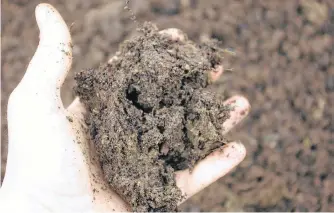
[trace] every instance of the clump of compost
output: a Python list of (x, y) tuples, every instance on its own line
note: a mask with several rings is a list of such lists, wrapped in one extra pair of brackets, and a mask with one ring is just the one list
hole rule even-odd
[(121, 45), (117, 59), (97, 69), (90, 69), (79, 72), (76, 76), (77, 85), (75, 91), (85, 105), (88, 111), (86, 118), (91, 139), (94, 142), (105, 177), (111, 186), (115, 190), (132, 205), (134, 211), (175, 211), (182, 196), (174, 177), (176, 171), (191, 168), (200, 160), (207, 156), (211, 151), (223, 145), (226, 141), (222, 134), (222, 124), (229, 116), (229, 108), (223, 104), (223, 97), (219, 97), (210, 86), (210, 74), (216, 67), (222, 63), (222, 51), (215, 42), (197, 44), (187, 39), (183, 41), (177, 41), (159, 32), (153, 24), (145, 23), (139, 36), (125, 42)]

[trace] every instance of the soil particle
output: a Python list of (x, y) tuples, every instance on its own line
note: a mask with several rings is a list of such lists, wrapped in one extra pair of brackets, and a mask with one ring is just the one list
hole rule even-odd
[(70, 116), (66, 116), (67, 120), (72, 123), (73, 122), (73, 118)]
[(202, 159), (213, 150), (223, 145), (226, 141), (222, 134), (222, 123), (229, 117), (229, 106), (223, 105), (223, 97), (217, 95), (208, 82), (210, 71), (220, 64), (223, 52), (214, 41), (201, 44), (196, 44), (189, 40), (183, 41), (174, 41), (159, 33), (156, 27), (150, 23), (145, 23), (140, 35), (123, 43), (120, 48), (118, 59), (97, 69), (83, 70), (76, 75), (77, 84), (75, 91), (89, 111), (86, 121), (89, 127), (91, 139), (94, 141), (104, 173), (112, 188), (116, 189), (124, 198), (130, 202), (135, 211), (175, 211), (181, 198), (181, 191), (177, 188), (174, 176), (175, 171), (193, 167), (197, 161)]

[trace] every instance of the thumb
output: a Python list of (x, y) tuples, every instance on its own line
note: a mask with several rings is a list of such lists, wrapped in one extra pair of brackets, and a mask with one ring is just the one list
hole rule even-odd
[(59, 13), (50, 4), (39, 4), (35, 11), (36, 19), (40, 32), (40, 41), (36, 51), (19, 86), (25, 87), (29, 91), (43, 93), (47, 95), (59, 93), (60, 87), (63, 83), (72, 62), (72, 46), (70, 33), (66, 24)]
[(8, 135), (9, 139), (8, 152), (8, 157), (5, 181), (7, 176), (12, 176), (13, 178), (25, 176), (26, 179), (30, 179), (26, 174), (31, 175), (31, 179), (39, 175), (40, 179), (47, 175), (58, 175), (54, 172), (59, 172), (61, 168), (61, 163), (57, 159), (62, 158), (64, 161), (68, 155), (64, 152), (64, 147), (71, 149), (69, 140), (75, 140), (69, 124), (66, 118), (60, 96), (60, 88), (71, 65), (72, 58), (71, 45), (71, 37), (68, 29), (64, 21), (58, 12), (50, 4), (41, 4), (36, 7), (36, 18), (38, 26), (40, 30), (40, 42), (23, 78), (11, 95), (8, 104)]

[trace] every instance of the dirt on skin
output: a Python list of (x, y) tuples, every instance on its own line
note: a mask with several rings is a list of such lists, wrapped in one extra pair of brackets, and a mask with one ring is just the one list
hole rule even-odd
[(193, 167), (197, 161), (202, 159), (212, 151), (223, 145), (226, 141), (222, 134), (222, 124), (229, 116), (229, 107), (223, 104), (224, 99), (210, 86), (210, 74), (221, 62), (223, 52), (214, 41), (198, 45), (189, 40), (181, 41), (172, 40), (169, 35), (159, 33), (155, 25), (149, 23), (145, 23), (140, 35), (123, 43), (120, 48), (118, 59), (97, 69), (83, 70), (76, 75), (77, 84), (75, 91), (85, 105), (89, 112), (86, 118), (91, 139), (94, 141), (105, 176), (112, 188), (116, 189), (132, 206), (135, 211), (175, 211), (182, 196), (181, 191), (176, 185), (173, 172)]

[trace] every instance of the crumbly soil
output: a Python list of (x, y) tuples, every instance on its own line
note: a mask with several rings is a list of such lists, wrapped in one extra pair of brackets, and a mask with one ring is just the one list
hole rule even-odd
[[(198, 42), (204, 38), (218, 38), (224, 46), (234, 48), (238, 56), (223, 62), (226, 68), (234, 67), (234, 72), (225, 72), (222, 79), (224, 83), (222, 89), (225, 97), (237, 94), (245, 95), (250, 101), (252, 108), (248, 117), (229, 137), (243, 142), (247, 149), (247, 156), (237, 169), (205, 189), (181, 205), (180, 209), (186, 211), (334, 211), (334, 108), (334, 50), (333, 46), (334, 24), (334, 0), (271, 1), (257, 0), (130, 0), (130, 6), (139, 22), (152, 21), (161, 29), (172, 27), (181, 29), (193, 40)], [(135, 25), (124, 8), (124, 0), (43, 0), (56, 6), (71, 29), (74, 47), (73, 52), (74, 59), (72, 69), (62, 89), (62, 96), (66, 107), (73, 99), (74, 73), (89, 67), (98, 67), (99, 63), (108, 61), (118, 49), (120, 43), (137, 34)], [(1, 41), (2, 56), (1, 67), (2, 145), (2, 177), (5, 169), (7, 148), (7, 132), (6, 109), (9, 95), (21, 79), (38, 43), (38, 31), (34, 15), (35, 6), (41, 0), (2, 0)]]
[(86, 118), (91, 139), (94, 143), (106, 178), (112, 187), (130, 202), (135, 211), (173, 211), (177, 209), (177, 205), (181, 198), (181, 191), (177, 188), (174, 176), (175, 171), (192, 168), (198, 160), (202, 159), (212, 151), (224, 144), (225, 139), (222, 135), (222, 124), (229, 116), (229, 107), (223, 104), (224, 98), (216, 93), (214, 89), (209, 87), (211, 72), (221, 63), (222, 53), (215, 42), (198, 45), (189, 40), (181, 41), (172, 40), (171, 36), (159, 33), (155, 25), (146, 22), (140, 30), (143, 34), (124, 42), (121, 46), (116, 60), (97, 69), (90, 69), (79, 72), (75, 77), (77, 83), (75, 90), (88, 111)]

